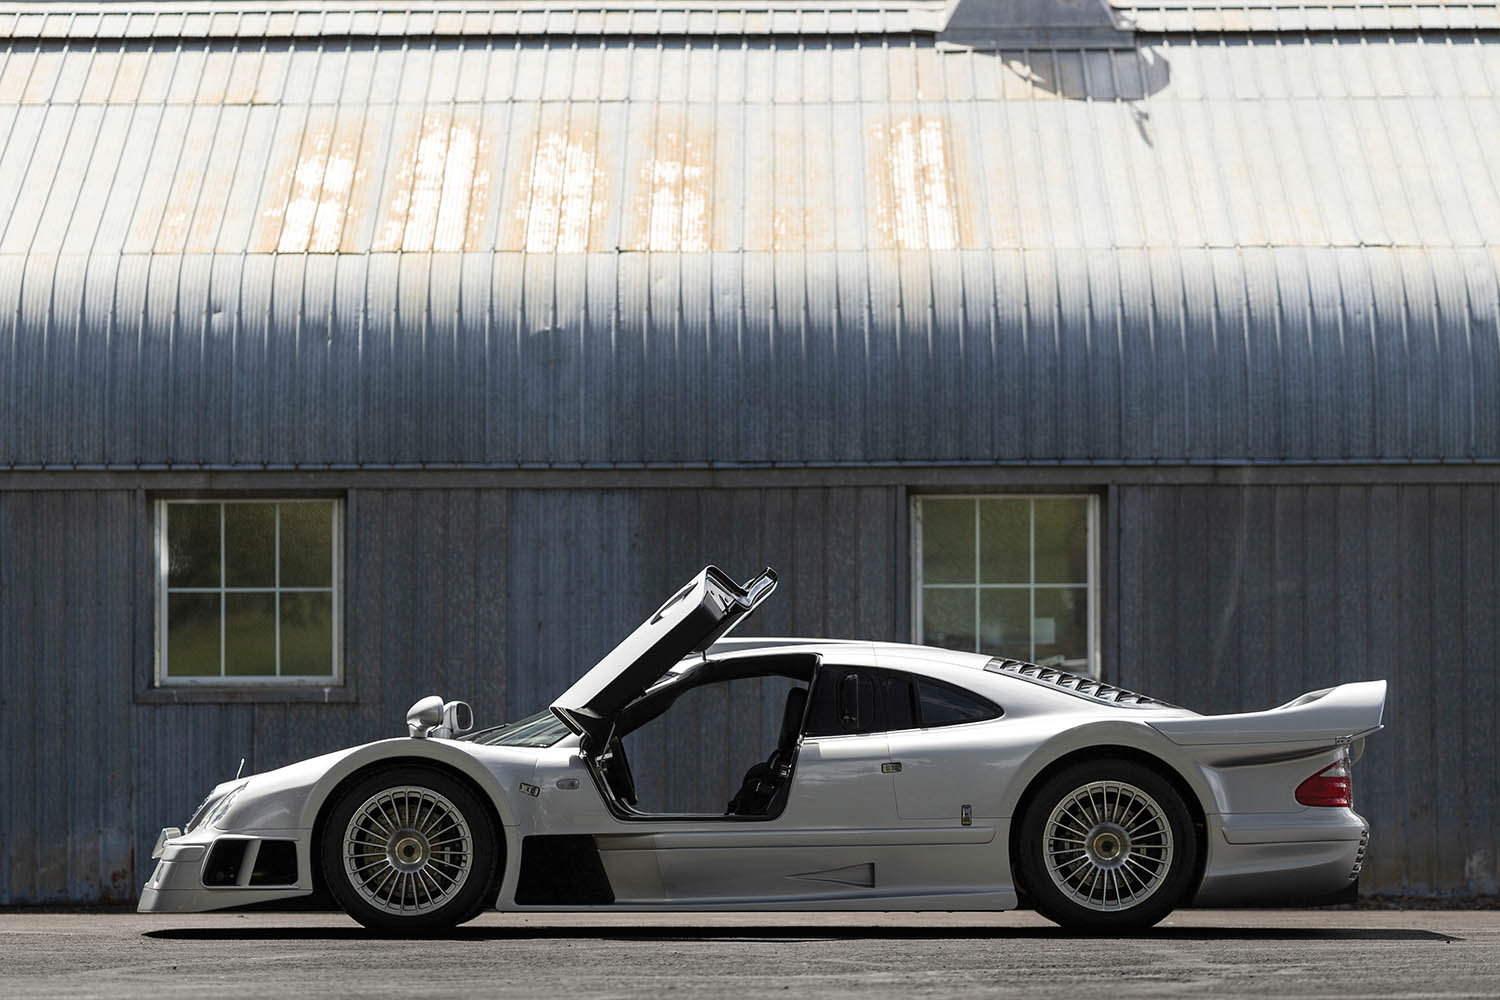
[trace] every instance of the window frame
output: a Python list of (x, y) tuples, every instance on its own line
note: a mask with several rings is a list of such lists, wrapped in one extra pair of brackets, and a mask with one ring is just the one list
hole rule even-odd
[[(1101, 499), (1098, 493), (1088, 491), (1062, 492), (997, 491), (993, 492), (942, 493), (938, 492), (913, 494), (909, 498), (908, 522), (911, 597), (910, 604), (910, 636), (913, 643), (923, 644), (924, 583), (922, 578), (924, 535), (924, 501), (983, 500), (1027, 501), (1050, 500), (1086, 500), (1087, 624), (1087, 677), (1101, 677), (1102, 581), (1100, 576), (1101, 550)], [(1038, 587), (1055, 586), (1035, 583), (1035, 519), (1032, 519), (1030, 547), (1031, 579), (1027, 584), (984, 584), (976, 578), (980, 571), (978, 553), (980, 544), (977, 521), (980, 510), (975, 506), (976, 581), (971, 585), (975, 592), (976, 602), (985, 589), (1027, 589), (1031, 600), (1031, 619), (1035, 621), (1035, 600)], [(982, 631), (976, 627), (976, 648), (972, 651), (982, 655)], [(981, 619), (977, 605), (974, 619), (977, 627)], [(1034, 657), (1035, 640), (1031, 644)]]
[[(151, 691), (166, 693), (191, 691), (233, 693), (322, 691), (346, 685), (344, 646), (345, 571), (345, 497), (333, 495), (275, 494), (235, 494), (155, 497), (150, 500), (151, 520), (153, 650)], [(169, 598), (168, 507), (195, 504), (290, 504), (297, 503), (326, 503), (332, 506), (330, 537), (331, 576), (330, 581), (332, 643), (330, 673), (317, 675), (244, 675), (170, 676), (167, 649)], [(224, 585), (224, 552), (221, 520), (220, 557), (220, 585), (216, 590), (220, 595), (238, 591), (276, 594), (279, 609), (281, 593), (322, 592), (322, 588), (285, 588), (278, 585), (272, 588), (234, 588)], [(222, 670), (223, 612), (221, 603), (220, 637)], [(276, 559), (279, 566), (279, 516)], [(278, 671), (280, 666), (278, 637)]]

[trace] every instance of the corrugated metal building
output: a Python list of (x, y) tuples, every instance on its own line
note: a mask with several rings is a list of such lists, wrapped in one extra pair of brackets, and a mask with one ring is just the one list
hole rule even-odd
[[(430, 691), (471, 699), (484, 719), (535, 711), (704, 561), (785, 574), (755, 632), (985, 642), (1006, 630), (980, 606), (986, 578), (971, 560), (974, 621), (939, 626), (938, 510), (945, 496), (973, 497), (975, 551), (1000, 500), (1064, 494), (1086, 505), (1075, 661), (1116, 682), (1207, 711), (1262, 708), (1339, 680), (1390, 678), (1387, 726), (1356, 773), (1358, 804), (1375, 826), (1365, 891), (1472, 894), (1500, 888), (1500, 708), (1500, 11), (1494, 3), (1116, 1), (1103, 28), (1047, 18), (1079, 5), (1030, 3), (1031, 21), (949, 31), (943, 2), (403, 5), (209, 2), (0, 5), (0, 903), (133, 898), (158, 827), (181, 820), (215, 780), (401, 730), (405, 706)], [(235, 589), (229, 565), (238, 513), (275, 524), (275, 581)], [(324, 576), (299, 589), (282, 577), (299, 500), (323, 511)], [(205, 501), (219, 567), (197, 587), (175, 561), (192, 500)], [(255, 605), (271, 617), (267, 671), (233, 665)], [(205, 611), (206, 668), (184, 669), (193, 607)], [(1045, 646), (1063, 619), (1039, 618), (1034, 564), (1028, 642)], [(329, 648), (303, 678), (290, 676), (303, 633)]]

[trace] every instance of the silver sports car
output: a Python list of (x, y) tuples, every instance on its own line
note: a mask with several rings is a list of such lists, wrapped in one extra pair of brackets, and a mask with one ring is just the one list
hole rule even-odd
[[(1309, 693), (1271, 711), (1210, 717), (1046, 666), (932, 648), (870, 641), (723, 638), (774, 591), (777, 576), (769, 569), (742, 586), (712, 565), (704, 569), (542, 713), (475, 732), (468, 705), (434, 696), (412, 706), (406, 737), (379, 741), (218, 785), (183, 828), (163, 829), (139, 907), (142, 912), (195, 912), (306, 896), (323, 889), (357, 921), (383, 931), (416, 934), (449, 928), (486, 910), (1007, 909), (1026, 904), (1070, 929), (1119, 930), (1148, 927), (1179, 905), (1342, 898), (1353, 893), (1369, 841), (1366, 821), (1352, 809), (1351, 769), (1367, 736), (1381, 728), (1385, 681), (1354, 683)], [(714, 694), (724, 720), (706, 729), (731, 730), (736, 692), (775, 697), (781, 725), (766, 730), (763, 760), (742, 760), (743, 778), (705, 809), (642, 801), (630, 759), (670, 742), (690, 758), (699, 732), (644, 739), (681, 699)]]

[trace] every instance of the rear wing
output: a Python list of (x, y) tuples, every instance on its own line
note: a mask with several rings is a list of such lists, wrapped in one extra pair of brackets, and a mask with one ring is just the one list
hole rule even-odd
[(1277, 708), (1262, 712), (1152, 720), (1149, 724), (1174, 743), (1184, 746), (1214, 746), (1251, 744), (1316, 743), (1336, 744), (1349, 743), (1380, 729), (1387, 687), (1385, 680), (1345, 684), (1305, 694)]

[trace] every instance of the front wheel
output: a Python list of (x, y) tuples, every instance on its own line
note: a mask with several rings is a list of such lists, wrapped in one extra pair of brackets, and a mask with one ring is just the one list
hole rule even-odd
[(1175, 787), (1155, 771), (1131, 760), (1108, 759), (1072, 765), (1048, 780), (1033, 799), (1021, 821), (1018, 873), (1040, 913), (1066, 928), (1087, 931), (1141, 930), (1156, 924), (1187, 897), (1197, 869), (1198, 845), (1189, 811)]
[(349, 915), (370, 929), (399, 934), (424, 934), (446, 930), (479, 914), (493, 898), (499, 875), (501, 849), (495, 824), (478, 796), (464, 783), (440, 770), (419, 766), (399, 766), (372, 771), (340, 791), (325, 824), (321, 849), (323, 872), (332, 896)]

